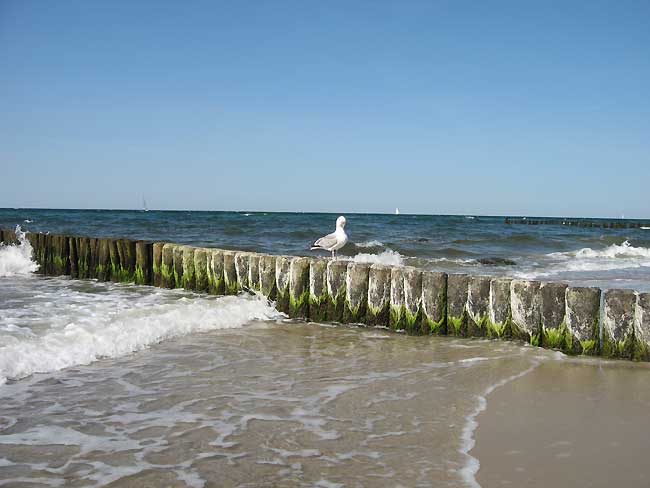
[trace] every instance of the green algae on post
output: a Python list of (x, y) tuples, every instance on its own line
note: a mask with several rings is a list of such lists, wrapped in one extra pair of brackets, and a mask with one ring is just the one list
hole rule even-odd
[(196, 248), (194, 251), (194, 268), (195, 284), (194, 289), (198, 292), (207, 292), (209, 289), (207, 260), (209, 250), (204, 248)]
[(491, 278), (483, 276), (471, 276), (468, 281), (468, 293), (467, 306), (468, 322), (467, 335), (470, 337), (483, 337), (487, 336), (490, 307), (490, 294)]
[(343, 315), (343, 322), (348, 323), (366, 324), (366, 317), (368, 301), (368, 287), (370, 264), (352, 262), (347, 265), (346, 286), (346, 296)]
[(194, 254), (195, 248), (191, 246), (186, 245), (182, 247), (182, 264), (183, 268), (182, 283), (182, 287), (187, 290), (195, 290), (195, 277), (194, 258)]
[(600, 312), (601, 290), (595, 287), (570, 287), (567, 288), (565, 296), (566, 300), (566, 326), (573, 339), (573, 352), (586, 355), (598, 355), (600, 352)]
[(271, 255), (260, 255), (259, 266), (259, 284), (261, 293), (270, 300), (275, 300), (277, 296), (276, 273), (276, 257)]
[(634, 346), (633, 359), (643, 361), (650, 361), (650, 293), (638, 293), (635, 310), (634, 327)]
[(160, 242), (154, 242), (152, 248), (152, 282), (153, 286), (159, 287), (163, 287), (162, 280), (162, 254), (164, 243)]
[(402, 312), (403, 321), (406, 332), (411, 335), (422, 335), (422, 270), (412, 267), (403, 267), (404, 284), (403, 288), (404, 292), (404, 308)]
[(422, 334), (446, 335), (447, 331), (446, 329), (447, 309), (447, 273), (428, 271), (422, 273)]
[(69, 239), (67, 236), (59, 235), (54, 235), (51, 239), (52, 252), (51, 267), (51, 273), (55, 275), (64, 275), (69, 274), (70, 270), (69, 253)]
[(540, 324), (541, 320), (540, 309), (540, 304), (541, 300), (540, 293), (540, 282), (536, 281), (522, 280), (513, 280), (511, 284), (511, 306), (512, 318), (511, 329), (513, 338), (521, 340), (535, 346), (539, 346), (540, 336)]
[(310, 259), (305, 257), (296, 257), (291, 259), (290, 263), (289, 280), (289, 303), (288, 312), (290, 317), (297, 318), (307, 318), (309, 314), (309, 283)]
[(322, 258), (314, 258), (310, 260), (309, 275), (309, 317), (312, 321), (319, 322), (327, 321), (327, 260)]
[(389, 327), (394, 330), (404, 330), (405, 326), (403, 316), (403, 312), (405, 308), (404, 287), (404, 277), (402, 268), (398, 267), (391, 267), (391, 273), (390, 296)]
[(368, 297), (366, 317), (366, 324), (370, 326), (379, 326), (388, 327), (390, 318), (391, 267), (378, 264), (374, 264), (369, 268), (368, 287)]
[(79, 279), (78, 266), (78, 256), (77, 239), (74, 237), (68, 237), (69, 245), (69, 254), (70, 270), (70, 274), (71, 278), (75, 279)]
[(135, 244), (135, 283), (142, 285), (152, 285), (153, 254), (153, 246), (152, 242), (138, 241)]
[(207, 265), (207, 270), (208, 292), (215, 295), (221, 295), (225, 294), (224, 262), (224, 258), (223, 251), (219, 249), (209, 249), (206, 257)]
[(601, 353), (603, 357), (632, 359), (634, 347), (634, 320), (636, 305), (636, 295), (634, 291), (630, 290), (608, 290), (604, 296), (603, 327), (602, 332)]
[(449, 274), (447, 280), (447, 334), (453, 336), (459, 336), (463, 337), (467, 336), (468, 328), (468, 317), (466, 305), (468, 296), (469, 276), (465, 274)]
[(225, 290), (225, 295), (236, 295), (240, 290), (238, 286), (235, 259), (236, 251), (223, 251), (224, 282)]
[(174, 259), (175, 249), (176, 245), (171, 243), (164, 243), (162, 250), (160, 274), (160, 282), (162, 287), (171, 289), (176, 287)]
[(237, 285), (239, 290), (244, 290), (249, 289), (249, 267), (250, 253), (246, 252), (236, 252), (235, 257), (235, 268), (237, 280)]
[(403, 330), (409, 334), (421, 334), (422, 308), (421, 309), (422, 295), (422, 271), (411, 267), (392, 267), (391, 272), (390, 316), (389, 318), (390, 328), (397, 330)]
[(128, 239), (118, 239), (118, 249), (120, 264), (119, 274), (120, 276), (119, 281), (131, 283), (135, 281), (136, 261), (136, 242)]
[(344, 310), (345, 301), (347, 297), (347, 262), (336, 260), (329, 260), (327, 267), (327, 320), (331, 322), (343, 322)]
[(260, 255), (257, 253), (249, 253), (248, 272), (248, 285), (251, 290), (260, 291), (260, 278), (259, 269)]
[(91, 254), (90, 239), (86, 237), (77, 237), (77, 273), (79, 279), (84, 279), (92, 277), (91, 272)]
[(180, 245), (175, 245), (173, 249), (173, 266), (174, 288), (183, 288), (183, 274), (184, 270), (183, 265), (183, 256), (184, 246)]
[(106, 238), (102, 238), (98, 240), (98, 255), (96, 271), (98, 281), (110, 281), (111, 259), (111, 239)]
[(277, 290), (276, 307), (278, 311), (285, 313), (289, 313), (289, 304), (290, 300), (289, 295), (290, 275), (291, 265), (291, 257), (287, 256), (277, 256), (275, 262), (276, 266), (275, 270), (276, 286)]
[(542, 283), (540, 287), (540, 346), (549, 349), (557, 349), (569, 354), (574, 354), (578, 353), (574, 346), (574, 342), (566, 321), (566, 292), (568, 285), (561, 283)]
[(512, 337), (511, 320), (512, 320), (511, 305), (511, 279), (507, 278), (493, 278), (490, 283), (489, 320), (487, 324), (486, 336), (491, 339), (508, 339)]

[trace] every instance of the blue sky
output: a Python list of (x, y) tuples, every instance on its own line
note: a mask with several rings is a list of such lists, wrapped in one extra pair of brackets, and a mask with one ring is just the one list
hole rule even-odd
[(171, 209), (375, 212), (434, 213), (650, 217), (650, 2), (447, 2), (317, 1), (173, 2), (79, 1), (51, 2), (1, 0), (0, 5), (0, 201), (0, 207), (139, 208), (144, 195), (151, 208)]

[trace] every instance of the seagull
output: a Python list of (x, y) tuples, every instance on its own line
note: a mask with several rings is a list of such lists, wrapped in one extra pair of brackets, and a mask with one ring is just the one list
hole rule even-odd
[(344, 230), (346, 224), (346, 220), (344, 216), (338, 216), (336, 223), (336, 230), (332, 233), (320, 238), (312, 245), (311, 250), (321, 249), (333, 252), (331, 257), (335, 258), (337, 250), (342, 248), (348, 242), (348, 237)]

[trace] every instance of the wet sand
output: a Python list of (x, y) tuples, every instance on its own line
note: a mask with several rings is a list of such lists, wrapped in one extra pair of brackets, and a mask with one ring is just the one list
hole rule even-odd
[(485, 488), (505, 486), (524, 487), (650, 487), (650, 366), (645, 364), (579, 359), (568, 359), (560, 362), (543, 362), (530, 373), (495, 390), (487, 399), (487, 408), (477, 418), (479, 426), (475, 433), (476, 446), (470, 453), (479, 459), (481, 465), (476, 480)]

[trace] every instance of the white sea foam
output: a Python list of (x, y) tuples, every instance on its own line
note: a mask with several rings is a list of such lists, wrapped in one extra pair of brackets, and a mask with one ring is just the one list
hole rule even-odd
[[(87, 294), (88, 304), (68, 303), (61, 302), (56, 315), (68, 322), (63, 326), (56, 326), (61, 320), (51, 322), (54, 327), (47, 328), (37, 336), (22, 334), (19, 340), (8, 341), (0, 350), (0, 385), (8, 379), (18, 379), (40, 372), (50, 372), (76, 365), (88, 364), (101, 358), (114, 358), (144, 349), (149, 346), (167, 339), (197, 332), (240, 327), (250, 321), (279, 318), (278, 312), (271, 308), (263, 297), (223, 297), (216, 299), (207, 297), (177, 298), (170, 303), (160, 303), (156, 300), (143, 300), (139, 305), (136, 297), (122, 297), (112, 300)], [(153, 298), (161, 299), (158, 292)], [(46, 309), (43, 313), (52, 313)]]
[(650, 248), (636, 247), (632, 246), (629, 241), (625, 241), (619, 245), (613, 244), (602, 250), (594, 250), (590, 248), (585, 248), (581, 249), (575, 253), (575, 257), (580, 259), (587, 258), (617, 258), (621, 259), (642, 257), (645, 258), (650, 258)]
[(371, 241), (366, 241), (358, 243), (355, 243), (355, 246), (361, 248), (382, 247), (383, 247), (383, 243), (377, 240), (369, 240)]
[(642, 228), (640, 229), (646, 230), (650, 230), (650, 227), (648, 226), (643, 226), (639, 228)]
[(462, 266), (474, 265), (478, 264), (477, 263), (476, 259), (466, 258), (450, 258), (443, 257), (439, 258), (428, 258), (428, 261), (435, 263), (451, 263)]
[(352, 261), (360, 263), (379, 264), (397, 266), (404, 266), (404, 257), (399, 254), (399, 253), (392, 250), (387, 250), (378, 254), (360, 253), (353, 257)]
[(18, 225), (15, 230), (19, 244), (10, 245), (5, 243), (0, 244), (0, 277), (6, 277), (20, 275), (26, 275), (38, 270), (38, 266), (31, 258), (33, 250), (31, 245)]
[(614, 244), (602, 249), (583, 248), (576, 251), (550, 253), (540, 259), (544, 266), (541, 270), (530, 271), (526, 270), (515, 274), (519, 277), (529, 278), (534, 277), (550, 277), (568, 274), (569, 279), (573, 274), (579, 274), (630, 269), (644, 267), (650, 267), (650, 248), (632, 246), (628, 240), (620, 244)]

